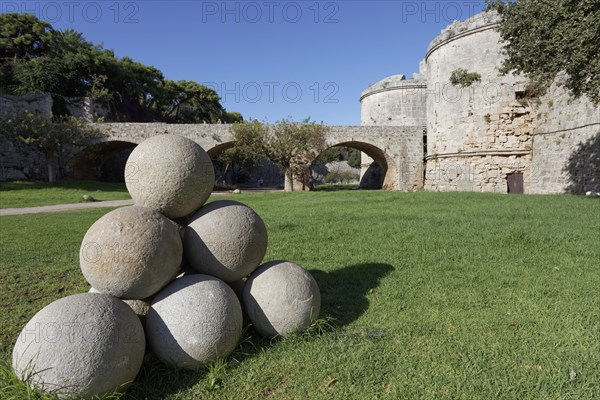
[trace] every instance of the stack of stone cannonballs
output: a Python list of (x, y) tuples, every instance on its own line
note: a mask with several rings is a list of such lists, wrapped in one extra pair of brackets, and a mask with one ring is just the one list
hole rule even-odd
[(136, 377), (143, 362), (147, 343), (158, 358), (170, 366), (194, 369), (230, 354), (240, 339), (243, 324), (242, 307), (258, 333), (268, 337), (287, 334), (304, 329), (319, 316), (320, 294), (316, 281), (301, 267), (288, 261), (273, 261), (260, 265), (267, 249), (267, 230), (261, 218), (249, 206), (230, 200), (215, 201), (205, 205), (214, 185), (214, 173), (210, 158), (198, 144), (184, 137), (166, 134), (149, 138), (135, 148), (127, 161), (125, 181), (135, 205), (112, 210), (93, 224), (86, 233), (80, 248), (80, 264), (83, 275), (92, 287), (89, 292), (65, 297), (50, 304), (34, 315), (21, 332), (13, 350), (13, 368), (18, 377), (41, 389), (58, 394), (62, 399), (74, 396), (89, 398), (122, 389)]

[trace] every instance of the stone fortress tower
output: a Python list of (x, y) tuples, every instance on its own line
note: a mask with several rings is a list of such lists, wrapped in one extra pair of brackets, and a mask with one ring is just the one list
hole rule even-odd
[[(416, 73), (412, 79), (407, 80), (404, 75), (395, 75), (384, 79), (370, 86), (362, 92), (360, 99), (361, 103), (361, 126), (413, 126), (425, 128), (427, 123), (426, 116), (426, 97), (427, 81)], [(361, 159), (361, 188), (376, 188), (381, 187), (382, 171), (372, 158), (362, 152)]]
[[(480, 13), (465, 21), (455, 21), (431, 42), (420, 66), (420, 72), (408, 80), (402, 75), (391, 76), (365, 89), (361, 96), (361, 125), (424, 126), (423, 186), (426, 190), (445, 191), (552, 193), (600, 191), (600, 163), (597, 149), (600, 145), (600, 110), (585, 98), (573, 100), (562, 87), (559, 77), (545, 95), (536, 95), (525, 77), (499, 74), (502, 58), (500, 36), (495, 29), (499, 16), (494, 13)], [(460, 69), (479, 74), (479, 79), (464, 87), (450, 82), (452, 72)], [(373, 161), (363, 155), (363, 174)], [(413, 166), (414, 171), (422, 170)]]

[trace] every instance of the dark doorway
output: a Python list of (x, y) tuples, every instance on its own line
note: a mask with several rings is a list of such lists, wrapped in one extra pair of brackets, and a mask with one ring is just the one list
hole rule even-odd
[(509, 194), (524, 194), (524, 182), (523, 173), (515, 173), (507, 175), (507, 190)]

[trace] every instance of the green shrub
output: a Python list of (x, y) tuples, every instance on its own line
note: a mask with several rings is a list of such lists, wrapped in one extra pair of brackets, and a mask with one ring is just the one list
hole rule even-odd
[(481, 81), (481, 75), (476, 72), (469, 72), (464, 69), (460, 68), (452, 71), (450, 78), (450, 82), (454, 85), (460, 84), (462, 88), (469, 86), (475, 82)]
[(358, 180), (360, 176), (359, 172), (349, 171), (331, 171), (325, 176), (324, 181), (327, 183), (350, 183), (351, 181)]

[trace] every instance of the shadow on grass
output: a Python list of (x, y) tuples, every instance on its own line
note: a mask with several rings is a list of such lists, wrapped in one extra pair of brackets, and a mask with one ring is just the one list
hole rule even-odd
[[(309, 271), (317, 282), (321, 292), (321, 317), (335, 319), (334, 326), (344, 326), (356, 320), (368, 310), (369, 302), (366, 296), (371, 290), (377, 288), (381, 280), (394, 270), (392, 265), (378, 263), (367, 263), (347, 266), (337, 270), (329, 272), (318, 270)], [(132, 387), (127, 392), (126, 399), (144, 398), (149, 399), (161, 399), (186, 390), (196, 385), (208, 375), (209, 379), (199, 388), (199, 392), (208, 392), (219, 385), (219, 375), (211, 376), (213, 367), (202, 368), (196, 371), (189, 371), (171, 368), (163, 364), (153, 355), (149, 353), (140, 373)], [(247, 327), (244, 332), (240, 343), (234, 353), (228, 357), (227, 368), (232, 368), (277, 344), (278, 340), (288, 340), (287, 338), (263, 339), (252, 327)], [(292, 336), (289, 340), (297, 340)]]
[(206, 373), (206, 369), (200, 369), (193, 371), (169, 367), (159, 361), (153, 353), (148, 353), (140, 371), (136, 379), (123, 397), (123, 400), (138, 399), (158, 400), (186, 390), (194, 386), (203, 378)]
[(325, 192), (346, 191), (350, 191), (359, 190), (359, 185), (357, 184), (327, 184), (325, 185), (316, 185), (314, 189), (314, 191), (319, 192)]
[(374, 263), (366, 263), (364, 264), (351, 265), (340, 269), (329, 272), (314, 270), (310, 271), (320, 287), (322, 297), (321, 314), (333, 317), (339, 325), (346, 325), (358, 319), (369, 308), (369, 302), (366, 296), (370, 290), (378, 287), (380, 281), (393, 271), (394, 267), (388, 264)]

